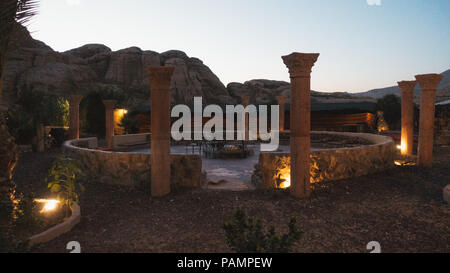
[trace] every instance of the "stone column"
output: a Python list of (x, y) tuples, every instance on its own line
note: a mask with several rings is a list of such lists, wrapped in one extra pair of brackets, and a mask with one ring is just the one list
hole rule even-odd
[(414, 141), (413, 137), (414, 133), (414, 128), (413, 121), (414, 117), (413, 112), (413, 107), (414, 103), (413, 101), (414, 93), (414, 89), (418, 81), (402, 81), (397, 83), (401, 90), (402, 99), (401, 106), (402, 107), (401, 114), (401, 119), (402, 123), (401, 132), (401, 155), (413, 155), (413, 147)]
[(171, 111), (170, 102), (171, 94), (170, 92), (171, 80), (175, 67), (147, 67), (147, 73), (150, 79), (151, 91), (151, 194), (155, 197), (160, 197), (169, 194), (171, 189), (171, 166), (170, 147)]
[(79, 137), (79, 106), (81, 101), (83, 97), (82, 95), (70, 95), (69, 100), (69, 123), (70, 129), (69, 127), (70, 133), (70, 138), (73, 139), (78, 139)]
[(116, 100), (103, 100), (103, 103), (105, 107), (105, 129), (106, 127), (105, 134), (105, 138), (108, 150), (113, 148), (112, 143), (113, 138), (114, 134), (114, 107), (116, 106), (117, 102)]
[(414, 76), (421, 87), (422, 91), (421, 95), (419, 135), (418, 154), (418, 165), (424, 167), (432, 167), (432, 160), (434, 136), (435, 105), (436, 90), (439, 83), (442, 80), (443, 76), (439, 74), (427, 74), (423, 75)]
[(44, 125), (40, 122), (36, 122), (36, 152), (44, 152), (45, 150), (45, 138), (46, 138), (45, 134), (45, 130)]
[(276, 97), (279, 107), (279, 128), (280, 132), (285, 130), (285, 109), (286, 97), (284, 96), (278, 96)]
[(291, 81), (291, 111), (290, 134), (291, 172), (291, 187), (290, 191), (293, 196), (299, 198), (309, 197), (310, 193), (310, 127), (311, 129), (310, 118), (311, 105), (310, 96), (310, 77), (312, 69), (320, 54), (294, 53), (281, 57), (289, 70)]
[[(245, 140), (249, 140), (249, 113), (246, 112), (245, 115), (245, 127), (244, 138)], [(241, 96), (241, 102), (244, 107), (244, 109), (249, 105), (250, 101), (250, 96)]]

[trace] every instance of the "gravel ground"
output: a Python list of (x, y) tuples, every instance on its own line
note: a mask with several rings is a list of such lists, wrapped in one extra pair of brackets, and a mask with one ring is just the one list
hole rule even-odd
[[(152, 199), (146, 193), (131, 189), (101, 184), (96, 181), (85, 182), (86, 190), (81, 199), (82, 220), (72, 231), (32, 251), (37, 252), (66, 252), (66, 244), (70, 241), (79, 241), (83, 252), (186, 252), (190, 253), (219, 252), (231, 252), (225, 243), (222, 223), (231, 217), (236, 208), (241, 208), (250, 215), (259, 217), (267, 224), (273, 224), (279, 232), (285, 232), (290, 216), (295, 216), (304, 235), (294, 247), (294, 252), (368, 252), (365, 247), (369, 241), (380, 241), (383, 252), (450, 252), (450, 208), (442, 201), (442, 188), (450, 182), (450, 148), (440, 148), (435, 155), (435, 164), (432, 170), (421, 170), (416, 167), (398, 167), (385, 173), (327, 183), (317, 186), (309, 200), (295, 200), (286, 193), (254, 191), (234, 192), (199, 190), (182, 190), (160, 199)], [(43, 194), (47, 192), (43, 178), (59, 150), (53, 150), (44, 154), (23, 153), (16, 170), (16, 181), (18, 190)]]

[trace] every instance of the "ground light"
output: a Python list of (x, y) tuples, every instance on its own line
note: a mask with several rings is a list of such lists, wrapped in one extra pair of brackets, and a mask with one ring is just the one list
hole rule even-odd
[(59, 200), (49, 199), (36, 199), (34, 200), (38, 203), (44, 204), (44, 205), (41, 211), (43, 213), (54, 211), (58, 206), (60, 202)]
[(282, 189), (286, 189), (290, 187), (291, 186), (291, 182), (290, 180), (291, 176), (290, 173), (290, 169), (289, 167), (285, 167), (285, 168), (280, 170), (279, 172), (278, 179), (279, 182), (278, 187)]

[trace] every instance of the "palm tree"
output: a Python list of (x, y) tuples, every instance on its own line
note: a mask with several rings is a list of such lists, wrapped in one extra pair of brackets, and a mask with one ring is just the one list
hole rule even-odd
[(2, 88), (2, 77), (6, 63), (7, 57), (7, 52), (11, 42), (13, 35), (17, 28), (17, 24), (24, 25), (29, 22), (32, 17), (37, 13), (38, 4), (38, 0), (1, 0), (0, 3), (0, 98), (1, 100)]
[(38, 4), (38, 0), (1, 0), (0, 3), (0, 202), (10, 200), (14, 197), (14, 184), (12, 181), (12, 172), (17, 161), (17, 148), (15, 144), (14, 139), (10, 134), (6, 125), (3, 110), (1, 107), (2, 103), (2, 78), (6, 64), (8, 49), (11, 45), (14, 32), (17, 30), (18, 24), (26, 24), (37, 12)]

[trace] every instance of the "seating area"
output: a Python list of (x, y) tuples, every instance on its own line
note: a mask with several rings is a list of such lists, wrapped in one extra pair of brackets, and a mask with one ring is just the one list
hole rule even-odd
[(212, 159), (242, 158), (246, 158), (253, 154), (253, 150), (247, 146), (246, 141), (194, 141), (185, 144), (186, 154), (199, 154), (204, 156), (205, 158)]

